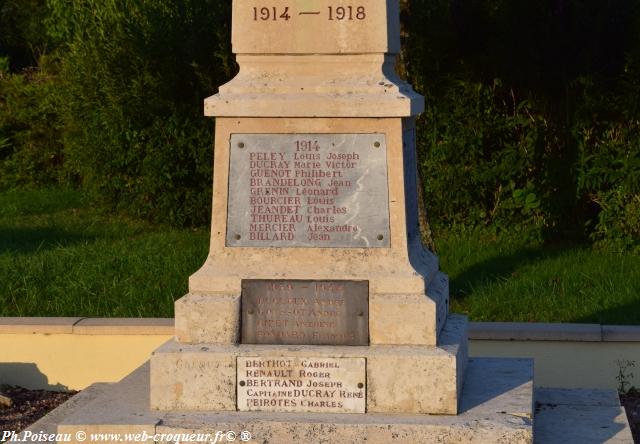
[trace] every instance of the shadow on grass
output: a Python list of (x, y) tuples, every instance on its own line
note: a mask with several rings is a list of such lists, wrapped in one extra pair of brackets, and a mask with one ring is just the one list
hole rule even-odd
[(572, 320), (572, 322), (581, 323), (591, 323), (617, 325), (640, 325), (640, 321), (639, 317), (640, 311), (640, 295), (638, 298), (629, 303), (622, 304), (617, 306), (604, 309), (599, 309), (588, 315), (582, 316)]
[(0, 228), (0, 253), (8, 252), (18, 254), (26, 254), (38, 251), (54, 249), (63, 246), (67, 246), (83, 242), (93, 241), (97, 237), (87, 235), (80, 233), (71, 232), (55, 228)]
[(20, 191), (12, 191), (0, 193), (0, 207), (2, 211), (0, 214), (0, 218), (6, 218), (26, 216), (34, 216), (53, 213), (86, 207), (83, 196), (79, 191), (60, 189), (41, 189), (43, 190)]
[(551, 259), (561, 256), (569, 251), (583, 249), (586, 248), (578, 244), (555, 244), (544, 246), (523, 248), (513, 253), (502, 256), (498, 256), (473, 264), (465, 269), (450, 281), (451, 288), (453, 297), (459, 300), (463, 300), (467, 296), (476, 288), (480, 287), (492, 282), (499, 282), (518, 275), (518, 269), (529, 263)]

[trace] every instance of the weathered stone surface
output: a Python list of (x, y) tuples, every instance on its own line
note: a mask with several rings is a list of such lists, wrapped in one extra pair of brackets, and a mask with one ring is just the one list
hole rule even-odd
[(605, 325), (601, 325), (602, 333), (602, 340), (608, 342), (640, 342), (640, 326)]
[(381, 412), (443, 414), (457, 414), (459, 397), (462, 389), (468, 353), (467, 344), (467, 321), (465, 317), (457, 315), (450, 315), (441, 337), (441, 344), (437, 347), (414, 346), (410, 347), (393, 347), (394, 353), (382, 353), (370, 355), (367, 362), (369, 390), (368, 405), (368, 412)]
[(400, 117), (415, 116), (424, 110), (424, 98), (418, 94), (394, 72), (395, 56), (376, 54), (361, 54), (348, 56), (326, 55), (284, 55), (276, 56), (254, 55), (239, 55), (235, 58), (241, 67), (239, 74), (227, 84), (220, 86), (218, 94), (205, 99), (204, 106), (205, 115), (220, 117), (328, 117), (341, 118), (346, 117), (361, 118)]
[[(477, 359), (470, 362), (469, 373), (462, 396), (461, 405), (465, 406), (458, 416), (444, 415), (331, 414), (250, 412), (212, 412), (164, 413), (150, 411), (148, 405), (148, 379), (143, 377), (133, 381), (129, 379), (113, 386), (114, 389), (77, 412), (72, 418), (67, 418), (61, 426), (70, 433), (81, 430), (87, 433), (127, 430), (129, 424), (149, 423), (149, 431), (156, 433), (210, 433), (215, 436), (216, 431), (250, 431), (254, 443), (274, 442), (304, 442), (309, 443), (342, 442), (377, 444), (393, 442), (411, 444), (420, 442), (463, 443), (532, 443), (531, 382), (531, 362), (527, 360), (489, 359)], [(504, 369), (503, 375), (496, 375), (495, 369)], [(469, 392), (475, 393), (471, 400), (466, 400)]]
[(434, 325), (420, 321), (425, 319), (436, 320), (436, 307), (434, 302), (421, 293), (414, 294), (386, 294), (382, 295), (376, 294), (370, 295), (370, 332), (371, 344), (385, 345), (402, 344), (418, 345), (423, 344), (435, 344), (437, 340), (437, 331)]
[(273, 0), (267, 5), (261, 5), (249, 0), (235, 0), (233, 5), (232, 48), (235, 53), (260, 54), (333, 54), (398, 53), (400, 49), (399, 42), (399, 10), (397, 1), (379, 0), (360, 0), (357, 5), (340, 0), (328, 3), (324, 1), (314, 0), (302, 2), (294, 2), (283, 0)]
[[(534, 364), (532, 359), (497, 359), (474, 358), (469, 360), (465, 380), (465, 389), (460, 405), (460, 411), (464, 412), (471, 409), (488, 414), (495, 408), (500, 408), (501, 412), (514, 417), (532, 420), (533, 416), (533, 390)], [(468, 380), (475, 381), (482, 381), (482, 384), (471, 384), (467, 389), (466, 384)], [(486, 401), (491, 398), (491, 402)]]
[(630, 444), (634, 442), (631, 434), (625, 410), (621, 407), (615, 390), (555, 389), (538, 389), (536, 396), (535, 442), (542, 444), (598, 444), (603, 443)]
[[(295, 442), (299, 439), (312, 443), (326, 442), (327, 436), (336, 441), (378, 443), (395, 442), (404, 443), (427, 442), (458, 443), (477, 442), (532, 443), (531, 385), (526, 382), (532, 375), (531, 360), (495, 359), (471, 359), (461, 401), (462, 410), (458, 416), (358, 414), (255, 413), (242, 412), (173, 414), (150, 411), (148, 400), (149, 380), (148, 365), (116, 384), (97, 384), (80, 393), (29, 428), (33, 432), (55, 433), (57, 426), (59, 432), (71, 434), (71, 442), (76, 443), (75, 432), (82, 431), (86, 433), (177, 433), (193, 431), (214, 434), (218, 430), (251, 431), (254, 442)], [(538, 406), (534, 422), (535, 442), (540, 444), (571, 443), (633, 443), (629, 427), (614, 390), (587, 390), (537, 389), (536, 396)]]
[(524, 324), (512, 322), (475, 322), (471, 333), (472, 339), (493, 340), (538, 341), (565, 341), (588, 342), (600, 342), (602, 339), (601, 329), (600, 325), (592, 324), (541, 323), (530, 323)]
[(458, 315), (452, 315), (444, 328), (439, 346), (385, 345), (364, 347), (352, 346), (325, 346), (227, 345), (222, 344), (192, 345), (169, 342), (156, 351), (151, 361), (151, 407), (163, 410), (179, 408), (185, 410), (234, 410), (236, 405), (236, 357), (365, 358), (367, 371), (367, 412), (420, 413), (457, 413), (467, 355), (466, 318)]
[(230, 247), (326, 248), (343, 247), (386, 248), (390, 245), (386, 152), (386, 142), (382, 134), (243, 134), (231, 134), (230, 147), (230, 164), (226, 243)]
[[(149, 365), (145, 364), (118, 383), (100, 387), (86, 398), (77, 399), (82, 403), (75, 404), (70, 413), (59, 422), (57, 427), (58, 433), (69, 434), (71, 438), (69, 442), (73, 444), (90, 441), (89, 433), (109, 433), (113, 434), (136, 433), (145, 433), (153, 435), (156, 427), (161, 421), (159, 414), (150, 410), (148, 393), (149, 387)], [(77, 438), (84, 435), (85, 439)], [(79, 431), (82, 435), (76, 435)]]
[(620, 407), (621, 403), (618, 394), (615, 390), (601, 389), (572, 389), (550, 388), (537, 388), (535, 400), (537, 404), (570, 405), (595, 406), (599, 406)]
[[(402, 122), (398, 119), (255, 119), (239, 118), (235, 119), (219, 118), (216, 122), (216, 145), (224, 148), (216, 149), (211, 249), (207, 263), (190, 278), (190, 292), (200, 294), (240, 294), (241, 279), (298, 279), (369, 280), (371, 292), (396, 294), (424, 292), (428, 282), (438, 268), (437, 259), (432, 255), (422, 272), (428, 273), (426, 284), (424, 276), (418, 275), (408, 260), (404, 203), (405, 193), (402, 158)], [(264, 248), (230, 248), (226, 246), (228, 189), (230, 160), (228, 147), (231, 134), (296, 133), (349, 133), (384, 133), (387, 144), (387, 157), (391, 244), (390, 248), (363, 249), (357, 248), (306, 249), (302, 248), (288, 250)]]
[(175, 302), (175, 332), (176, 340), (181, 343), (235, 343), (239, 340), (240, 322), (240, 306), (241, 296), (239, 291), (237, 294), (220, 294), (210, 295), (188, 294)]
[[(240, 68), (239, 74), (205, 102), (205, 115), (216, 116), (216, 149), (210, 254), (204, 266), (190, 278), (190, 292), (201, 294), (237, 294), (244, 279), (260, 279), (369, 281), (370, 287), (370, 344), (375, 345), (436, 346), (448, 312), (448, 282), (444, 275), (437, 275), (438, 259), (423, 247), (416, 229), (417, 214), (415, 172), (415, 127), (413, 117), (424, 108), (424, 100), (394, 73), (394, 66), (400, 40), (397, 2), (390, 0), (367, 0), (359, 5), (331, 4), (313, 1), (293, 5), (280, 0), (268, 7), (238, 0), (234, 4), (233, 46)], [(378, 205), (383, 193), (365, 183), (361, 197), (354, 193), (357, 201), (369, 198), (363, 231), (380, 222), (385, 225), (388, 208), (388, 233), (376, 233), (373, 243), (369, 234), (354, 243), (354, 238), (305, 243), (296, 238), (258, 239), (243, 231), (247, 214), (244, 198), (252, 193), (243, 174), (251, 160), (244, 157), (261, 153), (247, 149), (256, 144), (274, 148), (266, 154), (287, 154), (281, 144), (291, 142), (296, 135), (315, 135), (328, 141), (352, 137), (354, 150), (362, 156), (359, 141), (371, 137), (382, 137), (385, 145), (387, 198), (385, 204)], [(383, 176), (378, 156), (361, 163)], [(206, 326), (198, 340), (206, 342)], [(321, 30), (330, 34), (323, 38)]]
[(39, 333), (46, 334), (69, 334), (73, 333), (73, 326), (84, 318), (78, 317), (0, 317), (0, 334), (35, 334)]
[(174, 320), (165, 318), (84, 318), (77, 322), (73, 327), (73, 334), (86, 335), (137, 335), (142, 336), (146, 335), (173, 334), (175, 329)]
[[(371, 291), (369, 297), (368, 324), (370, 345), (437, 345), (438, 335), (446, 324), (448, 303), (448, 287), (443, 291), (437, 292), (429, 290), (428, 296), (421, 292), (410, 294), (378, 293)], [(239, 341), (241, 328), (240, 297), (234, 297), (211, 295), (193, 295), (189, 294), (176, 302), (176, 339), (182, 343), (235, 343)], [(206, 313), (215, 313), (214, 317)], [(439, 298), (435, 300), (430, 297)]]
[(279, 357), (275, 358), (267, 357), (237, 357), (237, 377), (238, 411), (291, 412), (350, 413), (366, 413), (366, 362), (364, 358), (329, 358)]
[[(439, 347), (451, 354), (455, 356), (457, 395), (459, 401), (466, 376), (469, 356), (468, 333), (468, 320), (465, 316), (457, 315), (450, 315), (447, 319), (445, 326), (439, 338)], [(460, 405), (458, 402), (458, 413), (460, 410)]]
[(427, 289), (427, 295), (434, 301), (436, 308), (436, 335), (439, 335), (442, 330), (445, 326), (448, 318), (449, 310), (449, 300), (450, 296), (449, 289), (449, 279), (447, 275), (441, 272), (438, 272), (431, 281)]
[(150, 372), (151, 378), (150, 405), (152, 409), (163, 410), (202, 410), (235, 411), (236, 407), (236, 356), (230, 352), (211, 352), (207, 346), (193, 346), (183, 345), (170, 341), (154, 353), (151, 359)]
[(396, 0), (365, 0), (356, 5), (346, 4), (341, 0), (331, 4), (314, 0), (301, 3), (294, 3), (277, 0), (267, 7), (244, 0), (234, 2), (232, 34), (232, 44), (241, 71), (232, 81), (220, 87), (219, 93), (205, 100), (205, 114), (211, 116), (276, 117), (397, 117), (415, 116), (424, 110), (424, 99), (395, 74), (395, 56), (400, 50), (399, 8)]
[[(409, 298), (421, 315), (416, 317), (410, 313), (402, 322), (402, 328), (407, 332), (400, 335), (389, 329), (390, 339), (384, 337), (388, 325), (380, 316), (370, 319), (371, 343), (375, 345), (378, 337), (383, 344), (398, 343), (415, 344), (436, 345), (438, 332), (444, 322), (437, 322), (446, 312), (446, 286), (439, 291), (432, 290), (438, 267), (438, 260), (415, 239), (408, 243), (407, 234), (407, 210), (404, 203), (407, 195), (416, 191), (407, 188), (403, 178), (404, 170), (403, 125), (410, 125), (398, 119), (271, 119), (217, 118), (216, 143), (211, 247), (209, 256), (203, 267), (190, 278), (190, 293), (201, 295), (240, 295), (242, 279), (361, 280), (369, 281), (370, 297), (384, 304), (384, 298), (394, 299), (397, 294)], [(387, 145), (388, 189), (390, 248), (260, 248), (250, 247), (234, 248), (226, 246), (229, 166), (229, 141), (232, 134), (266, 134), (298, 133), (313, 134), (338, 133), (384, 134)], [(222, 329), (204, 322), (183, 323), (181, 307), (177, 307), (176, 322), (179, 340), (190, 336), (200, 342), (220, 343), (220, 332), (233, 332), (233, 329)], [(202, 304), (193, 315), (196, 320), (204, 313), (214, 313), (218, 316), (228, 316), (223, 310), (207, 308)], [(197, 325), (198, 331), (186, 333), (180, 325)], [(239, 315), (239, 311), (234, 311), (231, 316)], [(413, 327), (415, 335), (409, 333)], [(235, 310), (230, 304), (227, 309)]]

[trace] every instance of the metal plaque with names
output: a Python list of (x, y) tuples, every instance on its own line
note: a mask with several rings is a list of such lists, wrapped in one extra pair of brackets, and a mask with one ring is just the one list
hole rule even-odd
[(384, 134), (232, 134), (230, 140), (230, 157), (226, 246), (233, 247), (341, 247), (381, 248), (390, 246), (386, 143)]
[(241, 344), (316, 345), (369, 345), (368, 281), (314, 281), (292, 280), (243, 280), (241, 302)]
[(256, 357), (237, 357), (237, 410), (242, 411), (299, 412), (350, 413), (365, 413), (366, 405), (366, 358), (353, 358), (256, 356)]

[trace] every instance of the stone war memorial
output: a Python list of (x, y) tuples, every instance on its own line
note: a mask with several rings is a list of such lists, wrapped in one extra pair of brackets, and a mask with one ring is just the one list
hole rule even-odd
[(233, 0), (232, 47), (240, 67), (239, 74), (204, 103), (205, 116), (215, 117), (214, 185), (210, 252), (204, 266), (189, 278), (189, 293), (175, 303), (175, 338), (156, 350), (148, 363), (117, 384), (93, 392), (94, 399), (58, 425), (59, 433), (91, 432), (164, 434), (168, 441), (180, 434), (214, 434), (218, 431), (233, 431), (238, 440), (263, 443), (300, 442), (314, 443), (355, 442), (529, 443), (533, 441), (533, 361), (525, 359), (467, 359), (467, 318), (449, 313), (448, 277), (439, 269), (438, 258), (422, 246), (418, 213), (415, 117), (423, 110), (424, 100), (393, 71), (400, 48), (398, 0), (269, 0)]

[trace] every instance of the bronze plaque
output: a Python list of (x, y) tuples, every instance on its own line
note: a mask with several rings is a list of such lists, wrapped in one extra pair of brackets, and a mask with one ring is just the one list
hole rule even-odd
[(229, 186), (226, 243), (227, 247), (324, 248), (389, 248), (390, 244), (386, 143), (384, 134), (233, 134), (230, 138)]
[(247, 344), (324, 345), (369, 345), (368, 312), (368, 281), (315, 281), (293, 280), (242, 280), (242, 319), (241, 342)]
[(366, 413), (366, 359), (361, 358), (305, 357), (257, 356), (255, 357), (237, 357), (237, 407), (239, 411), (302, 412), (347, 413)]

